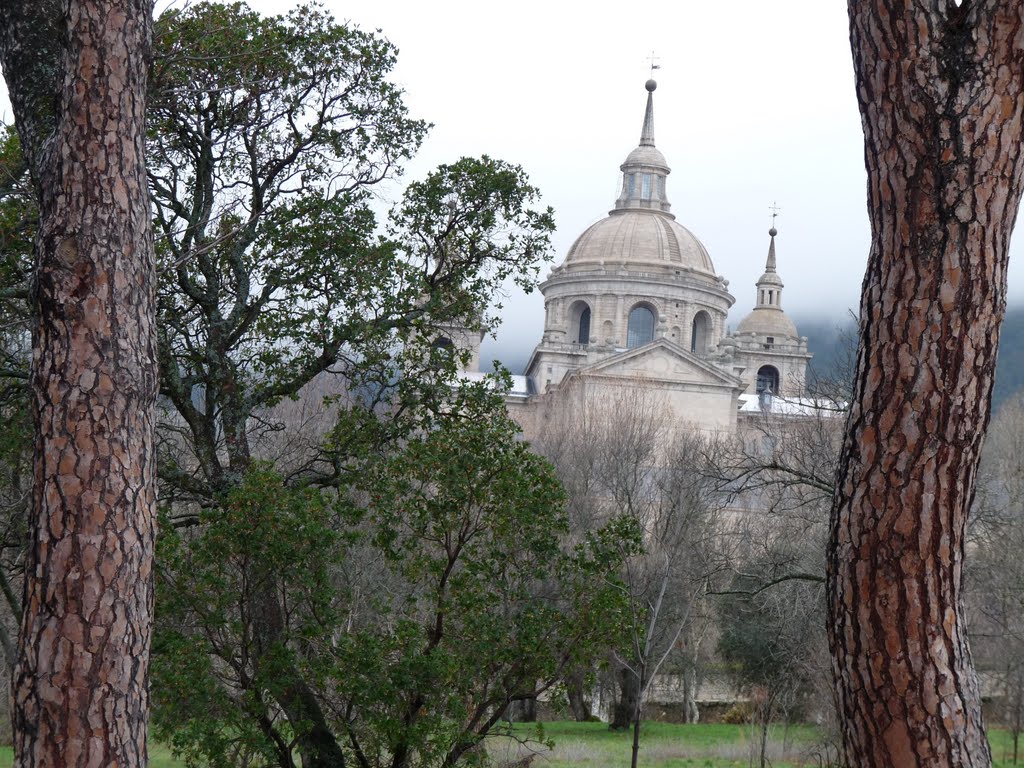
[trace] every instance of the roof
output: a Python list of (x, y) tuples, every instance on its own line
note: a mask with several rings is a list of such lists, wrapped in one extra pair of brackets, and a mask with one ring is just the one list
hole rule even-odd
[(787, 336), (798, 339), (798, 332), (796, 326), (781, 308), (761, 306), (756, 308), (742, 320), (737, 327), (736, 334), (755, 334), (759, 336), (772, 335)]
[[(526, 396), (533, 394), (530, 387), (528, 377), (524, 375), (510, 375), (512, 385), (508, 394), (512, 396)], [(486, 381), (494, 382), (493, 374), (489, 374), (478, 371), (459, 371), (458, 378), (464, 382), (471, 383), (476, 383)]]
[(714, 276), (714, 267), (708, 251), (696, 236), (669, 216), (657, 212), (636, 210), (619, 210), (595, 223), (580, 235), (570, 249), (564, 263), (565, 267), (580, 262), (645, 263), (678, 264)]
[(834, 418), (844, 417), (849, 404), (827, 398), (797, 397), (786, 397), (768, 394), (748, 394), (739, 395), (740, 406), (738, 411), (742, 414), (760, 414), (769, 413), (773, 415)]

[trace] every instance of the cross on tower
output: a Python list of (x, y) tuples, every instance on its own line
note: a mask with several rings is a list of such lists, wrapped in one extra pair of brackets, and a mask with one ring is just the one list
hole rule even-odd
[(659, 59), (652, 49), (652, 51), (649, 57), (649, 63), (651, 74), (651, 76), (653, 79), (654, 71), (661, 68), (660, 64), (656, 63)]
[(774, 227), (776, 218), (778, 213), (781, 209), (774, 200), (769, 209), (772, 213), (772, 227)]

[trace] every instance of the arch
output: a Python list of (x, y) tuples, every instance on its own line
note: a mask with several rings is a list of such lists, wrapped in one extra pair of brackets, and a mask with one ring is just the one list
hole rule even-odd
[(571, 306), (569, 312), (569, 337), (571, 342), (576, 344), (585, 345), (589, 344), (591, 333), (591, 319), (592, 315), (590, 306), (587, 302), (580, 300), (574, 302)]
[(709, 315), (706, 311), (701, 310), (697, 312), (693, 319), (691, 331), (691, 352), (702, 357), (706, 355), (709, 345), (711, 333), (711, 319)]
[(646, 304), (636, 304), (629, 313), (627, 329), (627, 348), (639, 347), (654, 340), (654, 336), (656, 316), (652, 307)]
[(757, 372), (756, 389), (757, 394), (765, 393), (774, 394), (778, 394), (779, 390), (779, 372), (774, 366), (768, 365), (760, 367)]

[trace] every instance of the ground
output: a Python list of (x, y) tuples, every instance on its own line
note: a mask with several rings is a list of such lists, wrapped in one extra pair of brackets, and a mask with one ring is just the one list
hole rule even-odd
[[(747, 768), (751, 764), (751, 743), (754, 735), (749, 727), (717, 724), (683, 725), (648, 723), (644, 728), (639, 764), (644, 768)], [(543, 725), (543, 738), (556, 741), (553, 752), (535, 744), (538, 753), (531, 768), (606, 768), (610, 766), (629, 766), (632, 736), (629, 732), (612, 733), (604, 723), (555, 722)], [(808, 768), (822, 765), (819, 732), (811, 726), (793, 726), (786, 732), (779, 726), (772, 729), (770, 748), (772, 768)], [(994, 768), (1011, 768), (1012, 742), (1008, 731), (992, 730), (989, 737), (993, 746)], [(155, 746), (150, 749), (150, 768), (182, 768), (185, 762), (174, 760), (166, 748)], [(499, 766), (510, 751), (508, 744), (499, 747), (497, 743), (491, 748)], [(13, 762), (10, 748), (0, 748), (0, 768), (10, 768)], [(518, 734), (525, 736), (533, 732), (525, 726), (518, 726)], [(517, 754), (526, 752), (522, 747), (512, 747)], [(785, 754), (782, 749), (784, 737), (786, 742)]]

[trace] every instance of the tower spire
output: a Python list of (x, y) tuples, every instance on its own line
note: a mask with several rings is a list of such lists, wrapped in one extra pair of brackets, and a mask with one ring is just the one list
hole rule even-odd
[(765, 269), (766, 273), (776, 273), (776, 261), (775, 238), (778, 230), (773, 226), (769, 229), (770, 242)]
[(774, 202), (769, 208), (772, 212), (772, 221), (770, 231), (769, 229), (770, 241), (768, 255), (766, 263), (766, 273), (776, 273), (776, 268), (775, 236), (778, 234), (775, 224), (775, 220), (778, 215), (778, 211), (782, 209)]
[(653, 99), (653, 93), (657, 86), (655, 79), (650, 79), (646, 82), (645, 87), (648, 92), (646, 107), (640, 142), (640, 146), (655, 147), (654, 132)]
[(650, 210), (670, 215), (670, 205), (666, 197), (665, 180), (670, 171), (663, 155), (655, 146), (654, 137), (653, 93), (657, 86), (656, 80), (650, 79), (646, 81), (647, 99), (641, 136), (639, 146), (630, 153), (620, 168), (623, 174), (623, 186), (614, 210)]
[(756, 308), (762, 308), (781, 309), (781, 295), (784, 285), (776, 270), (776, 260), (775, 237), (778, 233), (774, 225), (777, 208), (773, 204), (773, 224), (769, 231), (770, 241), (764, 273), (757, 282)]

